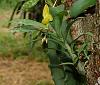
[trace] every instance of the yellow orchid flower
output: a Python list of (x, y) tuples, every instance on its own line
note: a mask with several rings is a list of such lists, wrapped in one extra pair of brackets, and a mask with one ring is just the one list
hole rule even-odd
[(53, 18), (49, 11), (49, 8), (47, 4), (44, 6), (43, 13), (43, 18), (42, 23), (46, 25), (51, 21), (53, 20)]

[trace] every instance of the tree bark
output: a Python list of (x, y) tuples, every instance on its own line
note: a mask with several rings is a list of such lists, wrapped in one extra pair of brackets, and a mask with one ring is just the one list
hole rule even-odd
[(83, 36), (85, 37), (80, 38), (80, 40), (89, 39), (87, 40), (91, 41), (91, 47), (90, 45), (91, 52), (92, 50), (91, 56), (89, 60), (86, 69), (85, 67), (86, 71), (87, 74), (86, 75), (88, 83), (88, 85), (100, 85), (100, 78), (99, 80), (100, 76), (100, 0), (97, 0), (97, 3), (95, 8), (95, 12), (92, 16), (91, 14), (86, 14), (86, 17), (84, 17), (78, 18), (80, 19), (76, 22), (75, 22), (73, 26), (74, 28), (72, 33), (74, 33), (74, 38), (75, 38), (80, 35), (87, 32), (91, 32), (93, 33), (93, 37)]

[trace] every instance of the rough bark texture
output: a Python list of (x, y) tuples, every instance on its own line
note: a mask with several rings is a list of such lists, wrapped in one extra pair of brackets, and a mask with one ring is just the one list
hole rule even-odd
[(90, 58), (89, 63), (86, 70), (87, 70), (87, 77), (89, 85), (100, 85), (100, 81), (99, 83), (100, 80), (98, 80), (100, 77), (100, 0), (97, 0), (96, 11), (96, 15), (94, 17), (94, 21), (95, 19), (94, 24), (94, 28), (96, 28), (92, 31), (94, 34), (93, 40), (97, 43), (93, 44), (93, 52), (91, 56), (91, 60)]
[(91, 57), (88, 62), (88, 64), (86, 68), (86, 70), (87, 74), (86, 74), (88, 82), (88, 85), (100, 85), (100, 84), (96, 83), (98, 82), (98, 78), (100, 77), (100, 0), (97, 1), (96, 9), (96, 13), (92, 15), (91, 14), (87, 14), (86, 17), (80, 18), (76, 23), (75, 22), (73, 26), (74, 28), (74, 32), (73, 30), (74, 34), (74, 38), (78, 36), (83, 33), (90, 32), (94, 33), (93, 34), (93, 37), (92, 38), (90, 37), (85, 36), (80, 39), (83, 40), (85, 39), (83, 38), (90, 40), (92, 44), (91, 44), (90, 48), (92, 52)]
[[(79, 39), (82, 41), (82, 40), (88, 39), (89, 41), (91, 41), (91, 46), (90, 46), (90, 49), (92, 51), (91, 56), (88, 62), (87, 67), (85, 68), (86, 69), (86, 77), (87, 77), (88, 85), (100, 85), (100, 83), (98, 83), (98, 78), (100, 78), (100, 0), (97, 0), (97, 3), (95, 8), (95, 13), (94, 14), (90, 14), (88, 13), (88, 14), (86, 14), (86, 17), (81, 17), (74, 24), (72, 28), (72, 34), (73, 34), (73, 38), (76, 38), (82, 34), (87, 32), (92, 32), (93, 33), (93, 37), (89, 37), (89, 36), (84, 36)], [(68, 6), (71, 6), (70, 3), (72, 4), (72, 2), (74, 2), (74, 0), (66, 0), (68, 5)], [(99, 79), (99, 82), (100, 82), (100, 79)], [(91, 12), (91, 10), (90, 11)], [(93, 12), (92, 13), (93, 13)]]

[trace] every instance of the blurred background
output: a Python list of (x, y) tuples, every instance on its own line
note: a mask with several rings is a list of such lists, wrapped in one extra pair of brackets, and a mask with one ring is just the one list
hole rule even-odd
[[(41, 43), (38, 43), (38, 44), (33, 47), (35, 48), (30, 48), (30, 44), (28, 36), (25, 38), (24, 38), (22, 33), (18, 33), (14, 34), (7, 28), (8, 22), (12, 13), (13, 10), (18, 1), (19, 0), (0, 0), (0, 85), (53, 85), (52, 82), (48, 66), (48, 58), (46, 54), (44, 52), (41, 46)], [(16, 15), (15, 17), (17, 17)]]
[[(22, 33), (14, 33), (16, 34), (11, 33), (10, 29), (8, 27), (7, 29), (8, 22), (15, 6), (17, 4), (18, 0), (0, 0), (0, 55), (7, 57), (12, 57), (16, 58), (20, 57), (20, 58), (24, 56), (25, 58), (25, 56), (28, 57), (26, 56), (30, 57), (29, 56), (33, 57), (38, 60), (41, 61), (43, 61), (47, 59), (47, 57), (43, 50), (41, 46), (41, 43), (38, 43), (34, 48), (30, 48), (30, 44), (28, 35), (26, 38), (24, 38)], [(15, 18), (17, 17), (16, 15)]]

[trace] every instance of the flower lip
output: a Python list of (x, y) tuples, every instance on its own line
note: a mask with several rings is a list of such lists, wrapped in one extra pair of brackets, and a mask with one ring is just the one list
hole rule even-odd
[(49, 8), (47, 4), (46, 3), (43, 9), (43, 18), (42, 23), (46, 25), (47, 24), (51, 21), (53, 20), (53, 18), (49, 11)]

